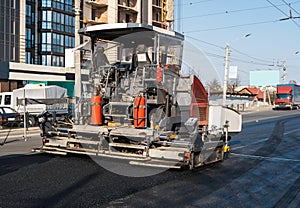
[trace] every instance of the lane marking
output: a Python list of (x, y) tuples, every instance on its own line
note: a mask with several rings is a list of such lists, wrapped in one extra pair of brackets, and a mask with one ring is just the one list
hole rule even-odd
[(230, 148), (233, 150), (241, 149), (247, 147), (251, 145), (253, 145), (263, 142), (267, 141), (269, 138), (270, 137), (266, 137), (266, 138), (261, 139), (255, 142), (253, 142), (243, 146), (236, 147)]
[[(266, 141), (270, 138), (268, 137), (261, 139), (255, 142), (249, 143), (249, 144), (237, 147), (233, 147), (230, 149), (235, 150), (236, 150), (248, 147), (249, 146), (261, 143)], [(300, 131), (298, 130), (300, 129), (295, 129), (297, 130), (293, 130), (285, 133), (282, 135), (285, 136), (292, 133)]]
[(291, 133), (293, 133), (299, 131), (299, 129), (295, 129), (297, 130), (293, 130), (285, 133), (282, 135), (287, 135)]
[(300, 159), (292, 159), (286, 158), (270, 157), (265, 156), (251, 155), (244, 154), (234, 153), (229, 153), (236, 156), (239, 156), (252, 159), (260, 159), (264, 160), (279, 161), (283, 161), (296, 162), (300, 162)]

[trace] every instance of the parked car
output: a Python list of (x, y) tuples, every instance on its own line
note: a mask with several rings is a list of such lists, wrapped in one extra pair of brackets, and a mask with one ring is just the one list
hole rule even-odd
[(8, 107), (1, 107), (0, 105), (0, 129), (4, 127), (5, 126), (20, 126), (23, 122), (23, 117), (17, 111), (12, 108)]

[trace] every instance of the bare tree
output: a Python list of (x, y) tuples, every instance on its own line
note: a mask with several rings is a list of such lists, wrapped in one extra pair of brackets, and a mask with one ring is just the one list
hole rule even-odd
[(228, 87), (227, 91), (231, 93), (234, 93), (235, 92), (235, 88), (239, 86), (240, 86), (241, 83), (239, 77), (235, 78), (237, 79), (231, 79), (229, 83), (228, 82)]
[(207, 87), (209, 90), (211, 94), (215, 94), (222, 93), (222, 88), (218, 80), (217, 79), (213, 79), (213, 80), (207, 83)]

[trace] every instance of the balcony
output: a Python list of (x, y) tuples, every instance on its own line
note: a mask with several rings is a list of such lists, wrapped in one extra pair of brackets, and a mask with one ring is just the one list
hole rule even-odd
[(122, 5), (118, 5), (119, 9), (119, 11), (122, 11), (132, 13), (138, 13), (137, 9), (133, 8), (135, 7), (130, 7)]
[(108, 0), (89, 0), (87, 1), (86, 2), (86, 3), (91, 5), (95, 8), (100, 8), (109, 6), (108, 5)]
[(155, 4), (152, 5), (153, 9), (156, 9), (161, 10), (163, 8), (161, 6), (157, 5), (153, 5)]
[(123, 11), (131, 13), (138, 13), (138, 11), (136, 7), (137, 7), (137, 1), (135, 0), (119, 0), (118, 3), (119, 11)]

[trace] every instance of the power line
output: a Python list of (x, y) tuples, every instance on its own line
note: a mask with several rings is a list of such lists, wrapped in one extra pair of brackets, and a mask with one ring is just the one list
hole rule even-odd
[(224, 47), (211, 43), (198, 39), (188, 35), (185, 35), (185, 36), (190, 38), (196, 41), (204, 43), (208, 45), (209, 45), (219, 48), (223, 50), (224, 48)]
[[(249, 64), (265, 66), (269, 66), (270, 65), (269, 63), (270, 61), (268, 60), (260, 59), (249, 55), (245, 53), (235, 49), (231, 47), (231, 49), (232, 49), (238, 53), (242, 54), (243, 55), (253, 60), (246, 60), (241, 59), (232, 57), (232, 55), (231, 56), (232, 58), (229, 59), (232, 61), (236, 61)], [(217, 48), (220, 49), (224, 50), (224, 47), (218, 45), (194, 38), (190, 36), (186, 36), (196, 41), (212, 46)], [(209, 52), (203, 51), (207, 56), (211, 57), (224, 59), (225, 58), (224, 55), (220, 55), (215, 53), (211, 53)], [(252, 61), (254, 60), (258, 60), (256, 61)]]
[(267, 66), (271, 65), (270, 64), (258, 62), (245, 60), (236, 58), (232, 58), (229, 60), (232, 60), (244, 63), (256, 65)]
[(281, 1), (284, 2), (288, 7), (289, 5), (289, 8), (299, 15), (300, 15), (300, 13), (298, 11), (291, 7), (291, 4), (293, 3), (288, 3), (284, 0)]
[(256, 25), (262, 24), (273, 23), (280, 21), (278, 20), (269, 20), (271, 21), (266, 21), (258, 22), (250, 23), (238, 25), (228, 26), (224, 27), (212, 28), (199, 30), (189, 31), (183, 32), (185, 33), (189, 33), (202, 32), (211, 31), (218, 30), (227, 29), (239, 27), (243, 27), (247, 26)]
[(284, 12), (278, 7), (270, 1), (269, 0), (265, 0), (269, 3), (279, 11), (287, 17), (287, 18), (292, 20), (294, 24), (298, 26), (300, 29), (300, 25), (288, 15)]
[[(262, 7), (256, 7), (243, 9), (239, 9), (237, 10), (217, 12), (213, 13), (200, 15), (196, 15), (192, 16), (184, 17), (181, 19), (186, 19), (199, 18), (209, 16), (223, 15), (226, 14), (226, 15), (232, 13), (240, 13), (240, 12), (256, 10), (270, 8), (273, 6), (264, 6)], [(279, 4), (281, 5), (276, 5), (278, 6), (282, 6), (286, 4)], [(177, 18), (176, 20), (178, 20)]]
[(182, 6), (191, 5), (203, 3), (212, 1), (216, 1), (214, 0), (203, 0), (201, 1), (193, 2), (185, 3), (177, 4), (178, 6)]
[(252, 59), (264, 62), (270, 62), (267, 60), (265, 60), (254, 57), (247, 54), (236, 49), (232, 47), (230, 47), (230, 48), (238, 53), (248, 57)]
[[(274, 6), (263, 6), (259, 7), (247, 8), (243, 9), (233, 10), (211, 13), (199, 15), (196, 15), (184, 17), (181, 18), (181, 17), (176, 18), (175, 20), (185, 19), (189, 19), (198, 18), (209, 16), (226, 15), (232, 13), (239, 13), (247, 11), (259, 10), (264, 9), (271, 8)], [(291, 2), (291, 4), (295, 4), (300, 2), (299, 0), (297, 1)], [(286, 5), (285, 2), (284, 4), (279, 4), (275, 6), (279, 6), (278, 7)], [(298, 13), (295, 9), (294, 11), (297, 13)]]

